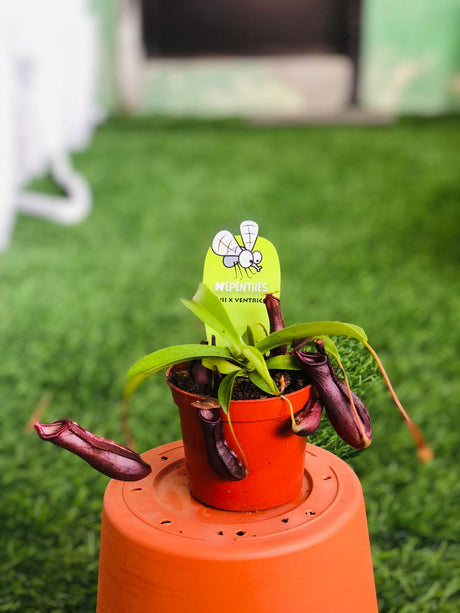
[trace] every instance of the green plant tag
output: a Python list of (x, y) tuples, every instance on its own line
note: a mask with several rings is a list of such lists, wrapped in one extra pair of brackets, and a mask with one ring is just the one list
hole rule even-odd
[[(253, 221), (245, 221), (240, 224), (240, 234), (234, 236), (229, 230), (222, 230), (216, 234), (206, 256), (204, 268), (203, 281), (221, 300), (240, 335), (244, 334), (249, 326), (262, 325), (269, 332), (269, 320), (263, 300), (268, 292), (280, 297), (281, 276), (278, 254), (272, 243), (258, 235), (258, 224)], [(211, 336), (217, 334), (206, 325), (207, 340), (211, 343)]]

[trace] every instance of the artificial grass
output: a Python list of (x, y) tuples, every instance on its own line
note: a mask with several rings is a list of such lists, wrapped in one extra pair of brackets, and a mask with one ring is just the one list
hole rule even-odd
[[(405, 120), (391, 127), (253, 128), (234, 122), (192, 122), (142, 118), (112, 120), (100, 128), (89, 151), (76, 157), (76, 166), (87, 176), (95, 194), (94, 210), (86, 222), (71, 228), (19, 216), (11, 249), (0, 257), (0, 396), (1, 400), (0, 611), (92, 611), (95, 606), (100, 515), (106, 479), (76, 458), (42, 441), (24, 428), (38, 403), (48, 404), (41, 421), (70, 417), (98, 434), (121, 441), (119, 403), (126, 370), (137, 358), (161, 346), (201, 340), (201, 325), (180, 305), (179, 297), (192, 297), (201, 276), (204, 254), (217, 229), (236, 230), (243, 219), (258, 220), (261, 234), (277, 245), (282, 265), (282, 298), (286, 323), (319, 319), (335, 319), (362, 324), (385, 364), (402, 401), (425, 433), (437, 456), (430, 465), (418, 465), (409, 435), (381, 380), (361, 381), (358, 373), (352, 373), (353, 381), (366, 402), (373, 418), (374, 440), (371, 448), (350, 460), (363, 483), (381, 613), (449, 612), (460, 610), (458, 566), (459, 507), (457, 397), (460, 393), (459, 370), (460, 259), (459, 222), (459, 119)], [(178, 419), (161, 374), (140, 389), (133, 403), (132, 426), (140, 451), (179, 438)], [(298, 592), (308, 602), (308, 572), (305, 568), (305, 589)]]

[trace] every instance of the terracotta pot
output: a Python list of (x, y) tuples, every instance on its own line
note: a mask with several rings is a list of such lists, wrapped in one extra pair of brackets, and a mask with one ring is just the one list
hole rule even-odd
[(127, 483), (112, 480), (107, 487), (103, 507), (97, 613), (216, 613), (282, 613), (378, 613), (363, 496), (359, 480), (348, 465), (327, 451), (308, 444), (304, 455), (305, 465), (301, 490), (297, 498), (282, 506), (252, 513), (240, 513), (217, 510), (203, 505), (190, 496), (182, 444), (179, 440), (147, 452), (142, 456), (152, 467), (152, 473), (140, 481)]
[[(209, 506), (224, 510), (237, 511), (252, 511), (271, 508), (287, 503), (298, 495), (301, 488), (304, 470), (304, 456), (306, 439), (292, 433), (289, 403), (281, 398), (273, 397), (257, 400), (232, 401), (230, 405), (230, 416), (237, 443), (232, 435), (226, 415), (220, 409), (225, 440), (242, 460), (241, 451), (244, 455), (248, 473), (244, 480), (234, 481), (219, 477), (209, 464), (204, 438), (194, 403), (203, 398), (180, 389), (169, 382), (174, 401), (179, 410), (186, 463), (191, 493), (199, 501)], [(288, 395), (295, 413), (303, 408), (310, 396), (310, 386)]]

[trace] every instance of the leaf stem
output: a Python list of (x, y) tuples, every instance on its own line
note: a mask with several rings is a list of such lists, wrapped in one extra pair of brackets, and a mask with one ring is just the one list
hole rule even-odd
[(353, 396), (345, 370), (341, 362), (339, 355), (337, 354), (335, 358), (343, 374), (344, 379), (344, 383), (346, 387), (347, 393), (351, 406), (353, 413), (355, 424), (359, 432), (362, 441), (367, 441), (367, 444), (363, 448), (367, 448), (371, 443), (371, 439), (366, 435), (363, 422), (359, 415), (354, 401)]
[(284, 401), (288, 403), (290, 412), (292, 428), (292, 430), (295, 430), (296, 424), (295, 420), (293, 407), (291, 402), (290, 401), (286, 396), (282, 395), (280, 395), (280, 398)]
[(420, 462), (425, 463), (431, 461), (434, 456), (433, 450), (428, 446), (420, 429), (407, 414), (396, 394), (380, 359), (375, 351), (367, 342), (363, 342), (375, 360), (380, 370), (389, 391), (395, 403), (406, 422), (409, 430), (414, 440), (417, 450), (417, 455)]
[(247, 471), (249, 471), (249, 467), (248, 464), (247, 459), (241, 446), (236, 436), (233, 425), (230, 415), (230, 406), (229, 409), (226, 413), (227, 421), (230, 432), (234, 443), (237, 448), (239, 453), (240, 459)]

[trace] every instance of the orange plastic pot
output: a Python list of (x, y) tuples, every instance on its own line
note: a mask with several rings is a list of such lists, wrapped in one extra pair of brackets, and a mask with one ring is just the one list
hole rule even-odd
[(289, 503), (269, 510), (247, 513), (223, 511), (204, 506), (190, 495), (181, 441), (150, 450), (142, 456), (152, 467), (152, 473), (141, 481), (126, 483), (111, 480), (106, 490), (103, 510), (97, 608), (98, 613), (223, 613), (339, 613), (378, 613), (363, 497), (359, 480), (348, 465), (327, 451), (307, 444), (301, 491)]
[[(174, 401), (179, 410), (186, 464), (191, 492), (196, 499), (207, 505), (218, 509), (234, 511), (253, 511), (271, 508), (287, 503), (298, 495), (302, 485), (306, 439), (292, 433), (290, 408), (288, 402), (279, 397), (251, 400), (231, 401), (230, 414), (235, 439), (232, 434), (226, 415), (221, 411), (225, 439), (241, 458), (243, 452), (249, 475), (242, 480), (233, 481), (220, 478), (211, 468), (207, 458), (203, 434), (197, 416), (197, 410), (193, 403), (202, 398), (179, 389), (169, 382)], [(287, 396), (296, 412), (302, 409), (310, 397), (310, 385)]]

